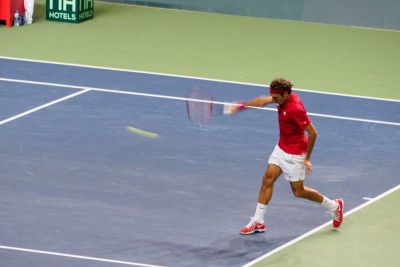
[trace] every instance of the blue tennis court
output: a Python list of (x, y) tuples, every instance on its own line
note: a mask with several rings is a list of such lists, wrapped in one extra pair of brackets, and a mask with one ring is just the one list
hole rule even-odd
[[(219, 117), (207, 128), (197, 128), (187, 118), (185, 97), (188, 90), (194, 87), (205, 88), (212, 92), (216, 100), (226, 102), (248, 99), (267, 92), (265, 86), (118, 70), (8, 59), (0, 60), (0, 74), (1, 188), (0, 265), (15, 266), (175, 266), (241, 266), (329, 221), (330, 217), (322, 207), (293, 197), (288, 183), (282, 178), (277, 182), (272, 201), (266, 215), (267, 233), (241, 237), (239, 231), (253, 214), (266, 161), (278, 138), (277, 113), (271, 109), (249, 110), (234, 116)], [(300, 95), (319, 134), (312, 158), (314, 170), (305, 182), (331, 198), (342, 197), (345, 201), (345, 212), (353, 209), (384, 192), (398, 185), (397, 168), (400, 151), (400, 101), (317, 93), (299, 90)], [(127, 125), (158, 134), (156, 140), (136, 135), (126, 131)]]

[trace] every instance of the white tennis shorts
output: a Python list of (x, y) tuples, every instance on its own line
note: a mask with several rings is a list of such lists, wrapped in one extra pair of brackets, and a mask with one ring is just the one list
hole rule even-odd
[(269, 158), (268, 164), (273, 164), (281, 168), (283, 172), (285, 179), (292, 182), (301, 181), (305, 179), (305, 168), (304, 164), (305, 154), (301, 155), (294, 155), (284, 152), (277, 144), (275, 148)]

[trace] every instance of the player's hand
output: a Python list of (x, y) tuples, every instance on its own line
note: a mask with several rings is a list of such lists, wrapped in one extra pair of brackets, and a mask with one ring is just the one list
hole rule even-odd
[(305, 161), (304, 159), (305, 171), (305, 172), (307, 175), (311, 173), (312, 171), (312, 165), (311, 161), (306, 159)]
[(242, 102), (234, 102), (234, 104), (233, 105), (229, 105), (229, 108), (226, 110), (224, 110), (224, 114), (227, 114), (234, 115), (241, 111), (243, 111), (245, 108), (245, 101), (240, 101)]
[(229, 110), (228, 113), (228, 114), (233, 115), (237, 114), (239, 111), (238, 107), (235, 105), (231, 105)]

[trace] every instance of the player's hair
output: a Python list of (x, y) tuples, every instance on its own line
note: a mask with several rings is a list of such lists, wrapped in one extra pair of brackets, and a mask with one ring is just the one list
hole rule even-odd
[(283, 92), (280, 94), (283, 94), (284, 91), (288, 92), (290, 95), (292, 91), (292, 86), (293, 86), (290, 81), (283, 78), (277, 78), (273, 80), (270, 85), (270, 88), (276, 91), (278, 91)]

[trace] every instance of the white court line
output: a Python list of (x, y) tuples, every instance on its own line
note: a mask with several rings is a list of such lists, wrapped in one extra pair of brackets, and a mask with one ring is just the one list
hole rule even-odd
[(0, 121), (0, 125), (1, 125), (19, 118), (34, 112), (50, 106), (55, 104), (66, 100), (76, 96), (87, 92), (91, 90), (89, 89), (84, 89), (84, 90), (74, 93), (58, 99), (45, 104), (29, 110), (14, 116), (9, 118), (2, 121)]
[(153, 267), (162, 267), (164, 266), (145, 264), (141, 263), (124, 261), (116, 260), (101, 258), (84, 256), (71, 254), (61, 253), (48, 251), (38, 250), (23, 248), (7, 246), (0, 246), (0, 249), (18, 251), (33, 253), (40, 254), (44, 254), (48, 255), (65, 257), (79, 259), (96, 261), (112, 263), (119, 264), (134, 266)]
[[(189, 100), (199, 102), (205, 102), (209, 103), (211, 101), (204, 100), (194, 99), (182, 97), (178, 97), (163, 95), (134, 92), (118, 90), (97, 88), (93, 87), (79, 86), (63, 84), (42, 82), (33, 81), (25, 80), (4, 78), (0, 78), (0, 81), (14, 82), (19, 83), (31, 84), (49, 86), (56, 87), (71, 88), (75, 89), (105, 92), (124, 94), (150, 97), (167, 99), (184, 101)], [(391, 122), (385, 121), (364, 119), (349, 117), (315, 113), (308, 113), (308, 115), (313, 116), (329, 118), (345, 120), (364, 122), (391, 125), (400, 126), (400, 122)], [(269, 108), (265, 107), (261, 108), (257, 107), (250, 107), (248, 108), (276, 111), (276, 108)], [(236, 105), (232, 103), (216, 101), (212, 101), (211, 102), (215, 104), (225, 104)]]
[[(163, 73), (134, 70), (115, 68), (85, 65), (81, 64), (77, 64), (58, 62), (38, 60), (19, 58), (0, 56), (0, 59), (5, 59), (10, 60), (31, 62), (35, 63), (52, 64), (56, 65), (77, 67), (86, 68), (115, 71), (153, 75), (169, 77), (173, 77), (189, 79), (218, 82), (252, 86), (259, 87), (264, 87), (268, 85), (264, 84), (260, 84), (241, 82), (225, 80), (204, 78), (191, 76), (178, 75)], [(300, 91), (321, 94), (349, 97), (365, 99), (377, 100), (393, 102), (400, 102), (400, 100), (365, 96), (346, 94), (327, 92), (305, 89), (298, 88), (294, 88), (295, 90)]]
[(400, 126), (400, 122), (389, 122), (385, 121), (373, 120), (366, 119), (356, 118), (341, 116), (328, 115), (324, 114), (312, 113), (307, 112), (308, 115), (312, 116), (329, 118), (345, 120), (355, 121), (373, 123), (391, 125)]
[[(315, 233), (332, 224), (332, 222), (330, 221), (308, 232), (277, 248), (252, 261), (242, 266), (243, 267), (249, 267), (274, 254), (298, 242)], [(373, 203), (394, 192), (400, 189), (400, 184), (395, 187), (370, 200), (355, 208), (349, 211), (344, 214), (344, 218), (355, 212)]]
[(363, 197), (363, 200), (367, 200), (368, 201), (373, 200), (373, 198), (369, 197)]

